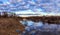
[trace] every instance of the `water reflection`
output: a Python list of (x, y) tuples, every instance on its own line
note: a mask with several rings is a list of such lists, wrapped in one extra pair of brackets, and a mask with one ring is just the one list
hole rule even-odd
[(45, 23), (44, 25), (42, 21), (36, 22), (29, 20), (24, 20), (19, 22), (22, 23), (24, 25), (25, 25), (29, 27), (40, 28), (41, 27), (45, 29), (52, 29), (53, 30), (58, 28), (58, 25), (56, 24), (51, 24)]
[[(32, 34), (32, 35), (37, 35), (38, 34), (38, 35), (59, 35), (59, 32), (60, 32), (60, 25), (57, 24), (48, 24), (48, 23), (45, 23), (44, 25), (42, 21), (36, 22), (30, 20), (25, 20), (25, 22), (23, 21), (21, 22), (23, 24), (22, 22), (26, 23), (25, 30), (26, 31), (24, 34), (27, 34), (28, 33), (28, 35), (31, 35)], [(27, 23), (26, 23), (27, 22)]]

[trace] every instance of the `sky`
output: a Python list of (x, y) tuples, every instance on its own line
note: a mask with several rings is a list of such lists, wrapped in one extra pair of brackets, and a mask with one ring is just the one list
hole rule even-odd
[[(52, 15), (59, 14), (60, 10), (60, 6), (59, 3), (60, 5), (59, 0), (53, 1), (55, 0), (0, 0), (0, 11), (3, 12), (3, 11), (10, 12), (16, 12), (14, 13), (19, 14), (20, 11), (22, 14), (33, 13), (41, 13), (43, 15), (47, 15), (47, 14), (51, 15), (52, 13)], [(2, 4), (2, 2), (3, 2), (3, 3)]]

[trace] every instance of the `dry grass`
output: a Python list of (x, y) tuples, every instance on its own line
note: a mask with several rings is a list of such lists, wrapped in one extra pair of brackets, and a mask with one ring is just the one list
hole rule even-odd
[(16, 31), (17, 29), (23, 31), (24, 30), (24, 26), (21, 25), (21, 23), (19, 23), (16, 19), (12, 18), (0, 18), (0, 35), (18, 35), (18, 33)]

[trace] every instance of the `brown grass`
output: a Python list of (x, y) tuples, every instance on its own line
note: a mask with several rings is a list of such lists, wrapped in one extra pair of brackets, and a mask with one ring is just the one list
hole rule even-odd
[(0, 18), (0, 35), (18, 35), (18, 33), (16, 31), (17, 29), (23, 31), (24, 30), (24, 26), (23, 25), (22, 26), (20, 22), (19, 24), (19, 21), (14, 18)]

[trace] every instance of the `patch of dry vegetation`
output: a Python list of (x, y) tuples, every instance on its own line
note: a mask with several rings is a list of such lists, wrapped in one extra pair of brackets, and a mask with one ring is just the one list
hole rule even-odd
[(16, 31), (17, 29), (23, 31), (24, 30), (24, 26), (22, 25), (20, 24), (22, 23), (18, 23), (20, 22), (13, 18), (0, 18), (0, 35), (18, 35), (18, 33)]

